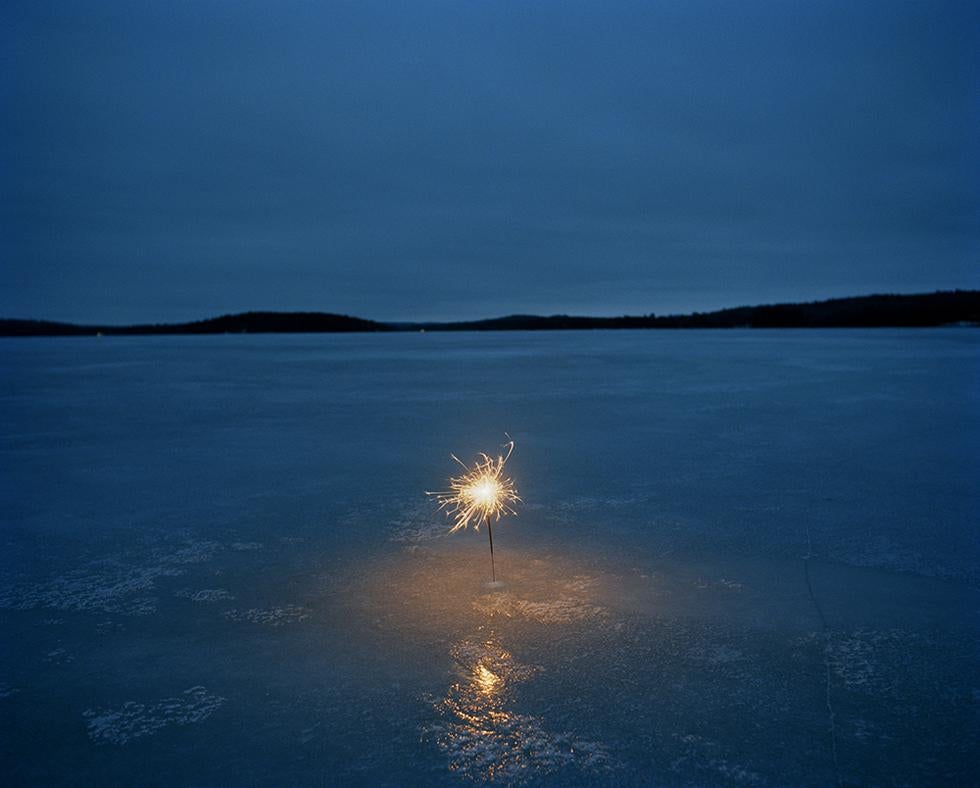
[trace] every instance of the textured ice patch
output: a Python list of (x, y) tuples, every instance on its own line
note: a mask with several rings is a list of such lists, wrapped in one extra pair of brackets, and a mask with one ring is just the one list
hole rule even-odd
[(412, 546), (443, 537), (448, 533), (449, 526), (443, 512), (438, 512), (430, 501), (405, 507), (400, 514), (390, 521), (390, 540)]
[(260, 609), (256, 608), (244, 610), (230, 610), (225, 612), (224, 616), (231, 621), (270, 625), (270, 626), (277, 627), (292, 623), (303, 621), (309, 618), (312, 612), (309, 608), (298, 606), (285, 606)]
[(768, 782), (763, 776), (728, 757), (719, 743), (698, 735), (690, 734), (674, 735), (683, 753), (671, 762), (671, 770), (677, 773), (688, 774), (691, 770), (701, 773), (707, 773), (703, 782), (707, 784), (715, 783), (749, 785), (761, 785)]
[(120, 631), (124, 629), (124, 626), (118, 622), (106, 618), (95, 625), (95, 631), (101, 635), (107, 635), (111, 633)]
[(0, 682), (0, 700), (9, 698), (20, 692), (20, 688), (13, 687), (4, 682)]
[(254, 551), (263, 549), (264, 545), (258, 542), (233, 542), (230, 547), (236, 551)]
[[(976, 582), (980, 576), (980, 566), (974, 561), (958, 567), (954, 567), (928, 559), (916, 550), (901, 544), (884, 535), (871, 535), (863, 534), (859, 536), (847, 535), (839, 535), (827, 550), (827, 557), (855, 566), (881, 568), (923, 576), (947, 579), (956, 578)], [(965, 560), (967, 556), (959, 556), (960, 560)]]
[(211, 716), (225, 701), (223, 697), (209, 693), (203, 686), (196, 686), (186, 690), (177, 697), (164, 699), (152, 704), (146, 704), (129, 701), (117, 710), (86, 710), (83, 714), (88, 720), (88, 735), (97, 744), (112, 744), (123, 745), (135, 739), (152, 734), (167, 726), (181, 726), (200, 722)]
[(56, 648), (46, 653), (43, 658), (43, 662), (54, 664), (67, 664), (74, 661), (74, 657), (66, 648)]
[(226, 600), (233, 600), (235, 597), (224, 589), (204, 589), (195, 591), (190, 589), (181, 589), (174, 593), (175, 597), (189, 599), (192, 601), (200, 603), (208, 603)]
[(642, 503), (644, 499), (637, 496), (609, 496), (603, 497), (581, 496), (575, 496), (552, 503), (546, 506), (542, 504), (525, 504), (524, 508), (531, 511), (541, 511), (551, 521), (558, 524), (574, 524), (583, 522), (585, 517), (594, 517), (597, 513), (606, 514), (612, 511), (635, 507)]
[(723, 644), (707, 644), (694, 647), (689, 653), (692, 658), (706, 663), (712, 665), (718, 665), (744, 661), (745, 655), (739, 650)]
[(883, 631), (864, 629), (848, 633), (833, 633), (828, 637), (826, 645), (826, 657), (831, 668), (848, 689), (878, 692), (888, 692), (894, 689), (898, 677), (894, 671), (896, 654), (915, 646), (916, 635), (898, 630)]
[(705, 580), (699, 576), (694, 582), (695, 587), (701, 590), (708, 590), (714, 588), (737, 592), (743, 590), (743, 584), (736, 581), (729, 580), (725, 578), (715, 581)]
[(200, 563), (210, 561), (221, 548), (220, 543), (210, 540), (189, 540), (177, 549), (169, 548), (160, 548), (153, 551), (154, 558), (162, 565), (180, 565)]
[(607, 496), (603, 497), (585, 496), (574, 496), (557, 502), (552, 508), (556, 510), (576, 512), (607, 509), (635, 505), (645, 501), (638, 496)]
[(133, 615), (144, 615), (156, 611), (156, 598), (141, 595), (154, 589), (157, 578), (182, 574), (179, 569), (164, 566), (134, 567), (105, 565), (98, 569), (73, 570), (46, 582), (7, 589), (0, 593), (0, 608), (23, 610), (42, 608), (79, 611), (95, 611)]
[(94, 611), (132, 615), (146, 615), (156, 611), (157, 599), (147, 594), (155, 589), (157, 579), (184, 574), (183, 566), (209, 560), (220, 546), (214, 541), (189, 541), (176, 548), (152, 550), (148, 563), (135, 564), (130, 560), (117, 557), (94, 562), (85, 568), (68, 571), (45, 582), (15, 586), (0, 590), (0, 608), (23, 610), (39, 608), (80, 611)]
[(867, 741), (888, 742), (893, 740), (893, 736), (884, 732), (874, 723), (861, 718), (849, 720), (848, 722), (851, 734), (856, 740)]

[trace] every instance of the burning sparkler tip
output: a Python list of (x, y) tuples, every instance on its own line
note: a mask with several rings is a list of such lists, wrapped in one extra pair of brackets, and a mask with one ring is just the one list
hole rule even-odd
[(495, 458), (481, 452), (472, 466), (467, 466), (453, 453), (450, 457), (464, 468), (464, 474), (449, 478), (449, 490), (438, 492), (426, 492), (439, 502), (439, 509), (448, 511), (446, 515), (454, 519), (450, 534), (472, 525), (476, 531), (482, 522), (498, 521), (505, 515), (517, 515), (513, 505), (521, 502), (513, 481), (504, 475), (504, 468), (513, 451), (514, 441), (508, 437), (508, 441), (502, 448), (506, 450)]

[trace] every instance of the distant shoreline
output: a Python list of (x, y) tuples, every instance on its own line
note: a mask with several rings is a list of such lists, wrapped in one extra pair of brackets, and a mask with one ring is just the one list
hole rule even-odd
[(686, 315), (601, 317), (558, 315), (547, 316), (517, 315), (472, 321), (431, 322), (382, 322), (324, 312), (245, 312), (185, 323), (123, 325), (86, 325), (42, 320), (0, 319), (0, 337), (198, 335), (222, 334), (415, 332), (432, 331), (537, 331), (613, 329), (830, 328), (901, 328), (955, 326), (980, 327), (980, 290), (954, 290), (912, 295), (869, 295), (810, 302), (747, 306)]

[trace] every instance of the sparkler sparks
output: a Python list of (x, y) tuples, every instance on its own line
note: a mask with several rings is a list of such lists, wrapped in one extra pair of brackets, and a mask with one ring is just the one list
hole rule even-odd
[(507, 451), (494, 459), (483, 452), (472, 466), (468, 466), (452, 454), (453, 459), (463, 467), (465, 473), (460, 476), (450, 478), (448, 492), (426, 492), (440, 502), (440, 510), (447, 509), (447, 516), (454, 518), (454, 524), (449, 533), (465, 528), (472, 522), (475, 530), (479, 529), (481, 520), (487, 524), (491, 556), (492, 580), (496, 583), (491, 520), (499, 521), (504, 514), (517, 514), (512, 505), (521, 501), (513, 481), (502, 473), (514, 447), (513, 439), (503, 446)]
[(446, 510), (448, 516), (455, 520), (450, 533), (466, 528), (471, 522), (477, 531), (482, 520), (487, 522), (489, 528), (491, 520), (498, 521), (506, 514), (517, 514), (512, 505), (521, 501), (512, 480), (503, 475), (505, 466), (514, 448), (514, 443), (511, 439), (504, 447), (505, 453), (493, 458), (482, 452), (472, 466), (468, 466), (455, 456), (450, 455), (466, 471), (462, 475), (450, 478), (448, 492), (426, 492), (440, 502), (439, 510)]

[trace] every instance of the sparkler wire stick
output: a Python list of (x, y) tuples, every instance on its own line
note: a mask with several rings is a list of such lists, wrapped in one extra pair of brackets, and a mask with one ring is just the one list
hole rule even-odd
[(492, 528), (489, 520), (484, 515), (484, 522), (486, 523), (488, 532), (491, 556), (492, 574), (492, 580), (495, 584), (495, 570), (494, 557), (492, 533)]

